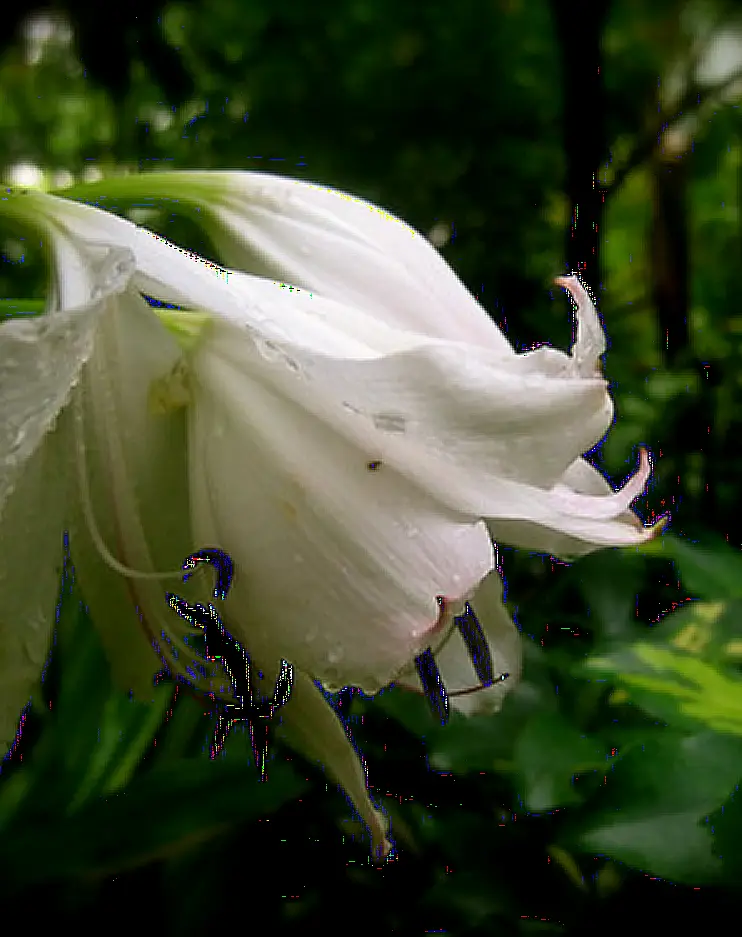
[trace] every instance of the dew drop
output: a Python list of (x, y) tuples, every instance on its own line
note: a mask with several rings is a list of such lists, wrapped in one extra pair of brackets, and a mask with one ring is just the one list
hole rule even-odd
[(282, 362), (292, 371), (297, 374), (301, 373), (301, 367), (295, 360), (271, 340), (260, 337), (255, 337), (255, 344), (260, 355), (266, 360), (272, 362)]
[(339, 663), (343, 660), (344, 656), (344, 650), (339, 646), (338, 646), (329, 650), (327, 656), (327, 660), (330, 665), (334, 665)]
[(255, 341), (256, 348), (263, 358), (269, 361), (275, 361), (280, 359), (281, 353), (275, 344), (269, 340), (261, 338), (256, 338)]
[(26, 438), (27, 434), (27, 427), (23, 425), (18, 428), (10, 444), (10, 449), (12, 453), (16, 452), (20, 447)]
[(386, 432), (395, 433), (404, 433), (405, 431), (407, 422), (405, 417), (400, 414), (388, 413), (377, 413), (372, 416), (374, 426), (378, 429)]
[(32, 633), (25, 637), (23, 643), (25, 652), (29, 660), (36, 666), (42, 666), (47, 656), (47, 643), (44, 637), (44, 633), (45, 629), (37, 623), (33, 627)]

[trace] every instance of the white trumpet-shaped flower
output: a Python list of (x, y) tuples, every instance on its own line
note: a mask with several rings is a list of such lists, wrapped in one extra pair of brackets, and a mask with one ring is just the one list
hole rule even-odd
[(172, 660), (172, 648), (161, 636), (175, 624), (163, 597), (161, 570), (177, 571), (193, 545), (189, 532), (185, 412), (155, 415), (149, 393), (154, 382), (174, 372), (181, 357), (179, 346), (134, 286), (135, 258), (128, 246), (81, 238), (64, 226), (66, 203), (34, 193), (10, 193), (0, 203), (0, 210), (39, 230), (54, 272), (45, 313), (39, 317), (8, 320), (0, 324), (0, 610), (0, 743), (11, 744), (18, 720), (47, 653), (59, 588), (64, 530), (69, 531), (76, 576), (119, 680), (143, 696), (151, 695), (153, 673)]
[(571, 559), (604, 546), (635, 544), (653, 535), (659, 527), (645, 529), (628, 506), (643, 490), (651, 468), (644, 452), (638, 473), (617, 493), (583, 457), (606, 433), (614, 412), (599, 366), (606, 339), (591, 300), (575, 276), (556, 280), (571, 293), (577, 312), (576, 342), (568, 355), (547, 346), (519, 355), (426, 239), (398, 219), (364, 201), (331, 189), (261, 173), (180, 172), (153, 174), (123, 181), (135, 195), (167, 197), (195, 205), (222, 260), (241, 269), (276, 279), (252, 282), (249, 303), (218, 319), (191, 359), (193, 403), (190, 418), (192, 512), (196, 529), (234, 555), (244, 577), (228, 601), (254, 643), (290, 634), (295, 661), (331, 686), (353, 683), (372, 692), (391, 680), (417, 682), (409, 661), (428, 646), (436, 650), (446, 685), (456, 693), (476, 682), (466, 646), (451, 633), (451, 618), (468, 600), (492, 640), (496, 670), (510, 674), (509, 681), (451, 701), (467, 711), (497, 707), (519, 672), (518, 636), (503, 607), (490, 539)]
[[(260, 277), (216, 267), (113, 215), (80, 204), (35, 196), (38, 213), (49, 220), (59, 268), (82, 278), (95, 268), (96, 250), (119, 265), (115, 288), (100, 296), (61, 297), (45, 320), (99, 323), (62, 341), (74, 365), (28, 392), (29, 408), (47, 403), (21, 467), (54, 438), (53, 421), (78, 396), (85, 437), (76, 442), (86, 461), (92, 496), (73, 498), (72, 551), (78, 536), (93, 571), (82, 588), (103, 595), (116, 586), (116, 607), (104, 630), (114, 651), (143, 633), (135, 608), (150, 610), (137, 588), (162, 598), (162, 584), (124, 573), (173, 569), (193, 549), (212, 544), (232, 556), (236, 573), (224, 607), (224, 622), (256, 658), (271, 681), (282, 657), (295, 665), (299, 680), (284, 716), (284, 728), (298, 748), (324, 762), (354, 800), (381, 850), (386, 848), (382, 821), (369, 802), (359, 762), (337, 719), (312, 684), (313, 678), (331, 689), (353, 684), (371, 693), (392, 682), (419, 687), (414, 661), (432, 651), (453, 704), (464, 711), (495, 711), (521, 671), (518, 633), (504, 607), (492, 539), (569, 558), (606, 546), (636, 544), (653, 535), (629, 509), (651, 471), (646, 453), (636, 475), (618, 493), (581, 457), (605, 435), (614, 413), (598, 364), (606, 342), (590, 298), (575, 277), (559, 278), (577, 305), (576, 342), (568, 355), (547, 347), (518, 355), (430, 244), (405, 224), (366, 203), (329, 189), (258, 173), (164, 173), (116, 182), (132, 196), (160, 195), (197, 203), (207, 216), (212, 239), (226, 261)], [(460, 617), (465, 610), (479, 621), (497, 673), (510, 675), (475, 694), (466, 692), (483, 679)], [(181, 507), (172, 539), (158, 500)], [(155, 313), (142, 301), (141, 292), (184, 308)], [(0, 395), (3, 411), (13, 412), (11, 381)], [(185, 340), (181, 358), (160, 323)], [(63, 524), (65, 516), (38, 525), (38, 537)]]
[[(54, 271), (47, 308), (40, 318), (4, 321), (0, 326), (0, 544), (0, 743), (12, 745), (20, 714), (33, 691), (49, 647), (59, 589), (64, 529), (68, 529), (75, 574), (120, 684), (145, 699), (151, 696), (153, 675), (165, 666), (228, 700), (233, 689), (219, 668), (205, 669), (201, 680), (183, 636), (188, 630), (166, 602), (167, 586), (179, 581), (178, 593), (204, 600), (195, 583), (180, 584), (183, 559), (204, 545), (193, 540), (190, 523), (185, 409), (187, 398), (181, 349), (141, 294), (205, 305), (215, 318), (240, 298), (226, 283), (226, 274), (112, 215), (39, 193), (9, 193), (0, 203), (1, 211), (40, 231)], [(292, 699), (283, 716), (282, 734), (300, 751), (323, 762), (327, 771), (345, 788), (373, 835), (375, 852), (387, 852), (384, 821), (369, 799), (363, 767), (341, 724), (308, 675), (296, 671)], [(197, 333), (205, 318), (194, 315), (178, 335)], [(255, 665), (268, 673), (273, 659), (263, 662), (249, 649)], [(140, 267), (135, 257), (143, 251), (148, 259)]]

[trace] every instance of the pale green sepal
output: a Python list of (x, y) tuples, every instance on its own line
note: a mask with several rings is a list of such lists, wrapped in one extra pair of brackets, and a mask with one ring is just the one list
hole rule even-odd
[(187, 353), (193, 351), (203, 339), (207, 328), (213, 320), (213, 314), (200, 310), (181, 310), (156, 307), (152, 310), (166, 328), (175, 339), (182, 350)]
[[(179, 348), (142, 299), (132, 293), (104, 318), (97, 333), (95, 354), (85, 369), (83, 385), (84, 471), (92, 505), (87, 513), (82, 497), (76, 501), (69, 520), (71, 554), (81, 590), (109, 660), (115, 682), (145, 701), (153, 698), (153, 676), (164, 665), (153, 647), (153, 640), (168, 657), (178, 650), (177, 670), (183, 669), (202, 655), (184, 647), (181, 637), (189, 628), (169, 606), (165, 595), (173, 591), (188, 601), (207, 601), (213, 584), (204, 576), (184, 584), (178, 572), (185, 558), (203, 545), (191, 540), (189, 518), (185, 410), (170, 408), (158, 415), (151, 412), (150, 386), (162, 376), (172, 372), (179, 360)], [(164, 580), (123, 575), (104, 560), (90, 532), (93, 523), (107, 551), (123, 566), (148, 573), (176, 572)], [(221, 687), (209, 684), (202, 689), (219, 692)]]
[(382, 813), (373, 806), (369, 795), (364, 767), (343, 725), (314, 683), (307, 675), (295, 668), (292, 694), (286, 705), (281, 709), (282, 721), (276, 734), (309, 760), (321, 763), (326, 773), (342, 786), (371, 833), (374, 858), (385, 858), (392, 848), (387, 838), (387, 824)]

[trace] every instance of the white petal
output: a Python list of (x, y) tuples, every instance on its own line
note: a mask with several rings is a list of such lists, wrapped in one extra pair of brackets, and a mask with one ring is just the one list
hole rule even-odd
[(604, 504), (611, 505), (612, 516), (599, 522), (585, 516), (585, 510), (560, 527), (543, 525), (536, 521), (517, 521), (497, 520), (490, 523), (489, 527), (496, 540), (524, 549), (570, 560), (587, 554), (602, 546), (617, 546), (638, 544), (658, 534), (666, 522), (666, 517), (649, 527), (643, 527), (637, 515), (627, 507), (636, 495), (638, 486), (646, 482), (646, 462), (624, 488), (617, 492), (610, 486), (601, 473), (583, 459), (578, 459), (566, 471), (558, 487), (563, 494), (565, 489), (575, 494), (589, 496), (583, 501), (587, 506)]
[[(128, 274), (119, 270), (120, 265), (129, 259), (130, 255), (114, 249), (107, 252), (97, 280), (86, 280), (87, 295), (78, 297), (80, 306), (37, 317), (9, 320), (0, 324), (0, 452), (0, 516), (4, 498), (25, 461), (36, 450), (45, 434), (52, 428), (58, 415), (68, 402), (81, 370), (92, 353), (95, 327), (107, 296), (114, 295), (123, 285)], [(90, 301), (93, 286), (96, 292)]]
[(367, 201), (330, 188), (280, 176), (249, 172), (185, 172), (151, 173), (126, 182), (128, 191), (197, 203), (204, 217), (214, 219), (208, 230), (223, 262), (242, 271), (279, 279), (357, 307), (389, 325), (443, 339), (464, 340), (510, 356), (511, 345), (427, 239), (399, 219)]
[[(636, 485), (606, 501), (589, 496), (574, 496), (555, 486), (573, 461), (603, 431), (612, 410), (603, 380), (545, 378), (527, 373), (519, 377), (515, 355), (506, 369), (498, 369), (472, 351), (465, 367), (460, 368), (450, 346), (426, 346), (418, 350), (361, 361), (342, 360), (310, 354), (289, 342), (274, 342), (273, 361), (259, 352), (249, 331), (240, 332), (229, 323), (216, 322), (208, 344), (209, 354), (271, 387), (364, 452), (399, 472), (449, 509), (469, 517), (490, 519), (494, 525), (504, 521), (528, 522), (602, 546), (641, 542), (650, 533), (616, 522), (637, 495)], [(197, 355), (193, 366), (199, 371), (202, 359)]]
[(23, 468), (7, 498), (0, 523), (0, 653), (0, 752), (12, 745), (17, 732), (21, 711), (31, 697), (40, 678), (55, 622), (55, 607), (59, 596), (63, 546), (63, 515), (67, 491), (65, 452), (69, 445), (68, 425), (63, 416), (55, 429), (48, 432), (32, 454), (24, 460)]
[(28, 222), (47, 231), (52, 248), (66, 271), (77, 271), (73, 276), (80, 282), (89, 270), (86, 260), (74, 260), (82, 241), (90, 251), (97, 246), (126, 248), (133, 255), (136, 268), (134, 278), (137, 289), (155, 296), (161, 301), (204, 308), (230, 304), (238, 309), (243, 298), (241, 291), (232, 285), (230, 272), (172, 244), (149, 231), (106, 211), (70, 200), (32, 191), (23, 202)]
[(555, 282), (569, 291), (576, 306), (577, 330), (576, 340), (571, 353), (575, 363), (577, 373), (587, 378), (595, 376), (599, 366), (599, 359), (606, 349), (605, 335), (593, 304), (587, 292), (575, 275), (567, 277), (557, 277)]
[(474, 486), (481, 478), (505, 477), (545, 487), (555, 483), (575, 458), (596, 444), (610, 424), (612, 405), (603, 381), (543, 376), (531, 373), (526, 357), (513, 356), (505, 368), (500, 362), (474, 350), (439, 343), (364, 361), (353, 362), (323, 359), (307, 365), (307, 373), (314, 384), (325, 388), (363, 417), (369, 426), (380, 424), (379, 415), (394, 414), (405, 430), (397, 439), (430, 465), (443, 461), (460, 469)]
[(320, 762), (327, 774), (343, 787), (371, 833), (373, 854), (380, 858), (386, 856), (391, 848), (386, 838), (387, 824), (381, 812), (374, 807), (369, 796), (365, 769), (342, 723), (308, 676), (295, 669), (292, 695), (280, 712), (281, 723), (276, 735), (284, 738), (291, 746), (309, 760)]
[(493, 565), (492, 547), (483, 523), (444, 511), (385, 464), (373, 468), (374, 453), (362, 439), (357, 446), (342, 437), (332, 425), (316, 419), (302, 406), (260, 380), (260, 362), (271, 373), (284, 367), (254, 354), (254, 361), (235, 362), (214, 353), (209, 340), (197, 350), (193, 365), (196, 385), (190, 437), (194, 530), (200, 542), (214, 542), (234, 558), (236, 572), (226, 606), (249, 649), (281, 637), (280, 654), (330, 687), (352, 684), (372, 693), (388, 683), (396, 671), (434, 640), (440, 626), (437, 596), (457, 600), (467, 597)]
[[(118, 683), (144, 699), (151, 698), (153, 674), (163, 666), (151, 643), (155, 639), (167, 652), (169, 648), (162, 632), (171, 637), (187, 632), (187, 626), (169, 606), (165, 594), (172, 591), (191, 602), (193, 584), (184, 585), (179, 574), (166, 581), (121, 575), (107, 564), (90, 530), (97, 530), (106, 550), (123, 566), (148, 573), (179, 570), (186, 557), (205, 544), (195, 544), (190, 535), (184, 410), (153, 414), (147, 401), (151, 382), (167, 373), (179, 358), (178, 347), (141, 298), (128, 292), (107, 308), (96, 337), (96, 351), (85, 369), (82, 398), (84, 431), (83, 461), (84, 479), (78, 474), (81, 495), (70, 518), (70, 548), (82, 591), (100, 633)], [(84, 485), (89, 485), (91, 505), (85, 506)], [(206, 599), (214, 584), (209, 581)]]
[(0, 326), (0, 553), (4, 557), (0, 581), (0, 651), (2, 655), (1, 742), (9, 742), (12, 724), (26, 700), (44, 658), (54, 621), (53, 612), (58, 593), (65, 512), (68, 506), (68, 473), (73, 442), (70, 414), (65, 411), (94, 348), (96, 327), (104, 307), (125, 283), (130, 255), (117, 249), (98, 254), (102, 265), (84, 277), (71, 276), (79, 284), (84, 280), (85, 290), (79, 289), (77, 297), (88, 304), (34, 318), (2, 322)]

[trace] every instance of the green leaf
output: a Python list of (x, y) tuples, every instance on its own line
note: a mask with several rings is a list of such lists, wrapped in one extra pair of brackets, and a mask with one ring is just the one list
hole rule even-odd
[[(612, 809), (630, 812), (636, 808), (650, 812), (664, 810), (670, 813), (694, 812), (697, 819), (703, 817), (724, 802), (742, 775), (742, 746), (734, 739), (706, 730), (688, 736), (669, 728), (652, 730), (637, 730), (630, 736), (624, 736), (625, 746), (619, 747), (617, 761), (602, 795)], [(641, 745), (632, 744), (641, 738)]]
[(667, 558), (677, 563), (684, 586), (697, 597), (713, 599), (742, 598), (742, 552), (733, 548), (722, 538), (709, 534), (704, 535), (704, 543), (694, 543), (667, 532), (660, 537), (646, 543), (637, 548), (642, 554)]
[(606, 755), (600, 742), (585, 735), (558, 713), (539, 713), (531, 719), (517, 740), (514, 756), (516, 768), (522, 779), (522, 791), (527, 807), (532, 810), (545, 810), (558, 806), (577, 802), (582, 798), (574, 786), (574, 775), (605, 767)]
[(580, 821), (565, 838), (565, 843), (593, 853), (604, 854), (654, 874), (695, 884), (716, 881), (722, 873), (721, 863), (714, 856), (711, 829), (704, 825), (707, 817), (727, 800), (742, 775), (742, 744), (707, 730), (688, 737), (671, 729), (642, 732), (644, 740), (640, 748), (633, 745), (624, 755), (619, 747), (617, 762), (608, 776), (608, 784), (601, 788), (596, 811)]
[(639, 642), (613, 654), (588, 659), (584, 666), (590, 670), (608, 674), (626, 690), (613, 696), (614, 703), (628, 698), (648, 712), (671, 723), (692, 729), (702, 725), (719, 732), (742, 737), (742, 678), (728, 675), (716, 667), (684, 651), (654, 646), (647, 642)]
[(146, 703), (130, 700), (122, 692), (113, 692), (106, 701), (98, 729), (98, 742), (88, 761), (85, 774), (68, 808), (70, 815), (96, 793), (114, 793), (125, 786), (148, 749), (170, 703), (173, 692), (173, 687), (163, 684), (153, 689), (154, 702)]
[(6, 319), (12, 319), (20, 317), (40, 315), (44, 312), (46, 304), (44, 300), (24, 299), (0, 299), (0, 322)]
[(217, 760), (185, 759), (158, 766), (147, 774), (132, 781), (126, 791), (110, 797), (91, 800), (72, 818), (51, 821), (49, 816), (26, 823), (4, 835), (0, 871), (6, 883), (27, 885), (51, 880), (87, 878), (100, 879), (161, 859), (172, 857), (209, 842), (238, 825), (276, 811), (281, 805), (302, 793), (306, 785), (287, 764), (277, 762), (271, 766), (269, 781), (260, 783), (253, 768), (238, 758), (227, 758)]
[(580, 846), (586, 851), (596, 854), (604, 854), (656, 875), (693, 884), (709, 884), (720, 880), (723, 872), (722, 861), (712, 853), (713, 840), (709, 828), (701, 824), (694, 812), (665, 813), (659, 805), (655, 812), (643, 814), (621, 813), (606, 817), (581, 836)]
[(632, 551), (625, 550), (597, 551), (581, 559), (571, 570), (579, 583), (580, 590), (587, 604), (589, 617), (585, 622), (585, 626), (596, 632), (603, 642), (618, 642), (635, 637), (637, 625), (635, 609), (635, 595), (639, 591), (647, 562)]

